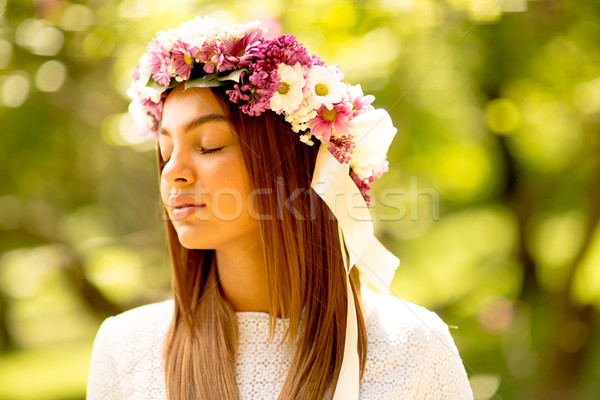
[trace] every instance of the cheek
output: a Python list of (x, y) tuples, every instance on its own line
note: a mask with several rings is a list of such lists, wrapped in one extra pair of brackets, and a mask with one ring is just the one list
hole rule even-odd
[(211, 173), (206, 175), (211, 177), (210, 182), (206, 182), (211, 195), (211, 200), (213, 204), (213, 208), (217, 217), (244, 218), (247, 213), (247, 204), (250, 191), (250, 183), (240, 155), (238, 157), (234, 156), (225, 158), (219, 165), (214, 165), (217, 169)]
[(170, 196), (171, 187), (161, 176), (160, 183), (160, 189), (161, 197), (164, 204), (168, 201), (169, 194)]

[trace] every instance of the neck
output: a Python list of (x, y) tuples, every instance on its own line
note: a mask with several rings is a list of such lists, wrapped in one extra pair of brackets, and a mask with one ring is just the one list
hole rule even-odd
[(226, 249), (216, 249), (217, 273), (219, 282), (225, 298), (235, 311), (250, 311), (269, 312), (269, 301), (267, 293), (267, 285), (265, 259), (259, 239), (254, 241), (242, 241), (238, 246), (230, 246)]

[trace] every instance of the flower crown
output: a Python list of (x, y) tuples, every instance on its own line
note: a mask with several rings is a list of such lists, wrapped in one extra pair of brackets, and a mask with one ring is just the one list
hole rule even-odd
[(314, 55), (310, 55), (291, 33), (270, 40), (263, 37), (266, 30), (260, 27), (260, 21), (227, 26), (213, 19), (197, 17), (182, 23), (178, 28), (158, 32), (141, 57), (133, 75), (133, 82), (127, 93), (132, 100), (129, 109), (140, 135), (156, 138), (167, 90), (184, 82), (185, 88), (227, 86), (226, 92), (231, 102), (238, 104), (243, 112), (257, 117), (267, 109), (282, 115), (303, 143), (312, 146), (317, 138), (341, 164), (349, 164), (350, 175), (368, 204), (370, 184), (388, 169), (387, 150), (397, 130), (392, 125), (391, 119), (385, 110), (372, 108), (373, 96), (363, 94), (361, 87), (344, 83), (343, 75), (335, 65), (327, 65)]

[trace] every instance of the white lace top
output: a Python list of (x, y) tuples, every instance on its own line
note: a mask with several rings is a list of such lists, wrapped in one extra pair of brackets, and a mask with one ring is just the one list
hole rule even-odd
[[(447, 327), (435, 313), (392, 296), (375, 293), (363, 287), (362, 292), (363, 308), (368, 340), (366, 369), (360, 387), (360, 400), (443, 399), (469, 400), (473, 397), (462, 362)], [(98, 331), (92, 352), (87, 391), (87, 400), (132, 399), (166, 399), (165, 382), (161, 355), (162, 345), (173, 313), (173, 301), (169, 300), (136, 308), (105, 320)], [(277, 319), (277, 333), (273, 342), (268, 341), (268, 314), (261, 312), (237, 312), (239, 339), (237, 359), (237, 380), (240, 400), (278, 399), (290, 358), (282, 345), (279, 349), (277, 344), (282, 335), (282, 321)]]

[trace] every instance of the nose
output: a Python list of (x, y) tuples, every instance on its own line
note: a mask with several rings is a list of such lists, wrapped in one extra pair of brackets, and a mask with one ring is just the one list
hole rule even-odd
[(172, 185), (177, 186), (184, 186), (195, 182), (196, 178), (195, 173), (192, 167), (191, 158), (183, 152), (179, 151), (174, 151), (162, 171), (162, 178)]

